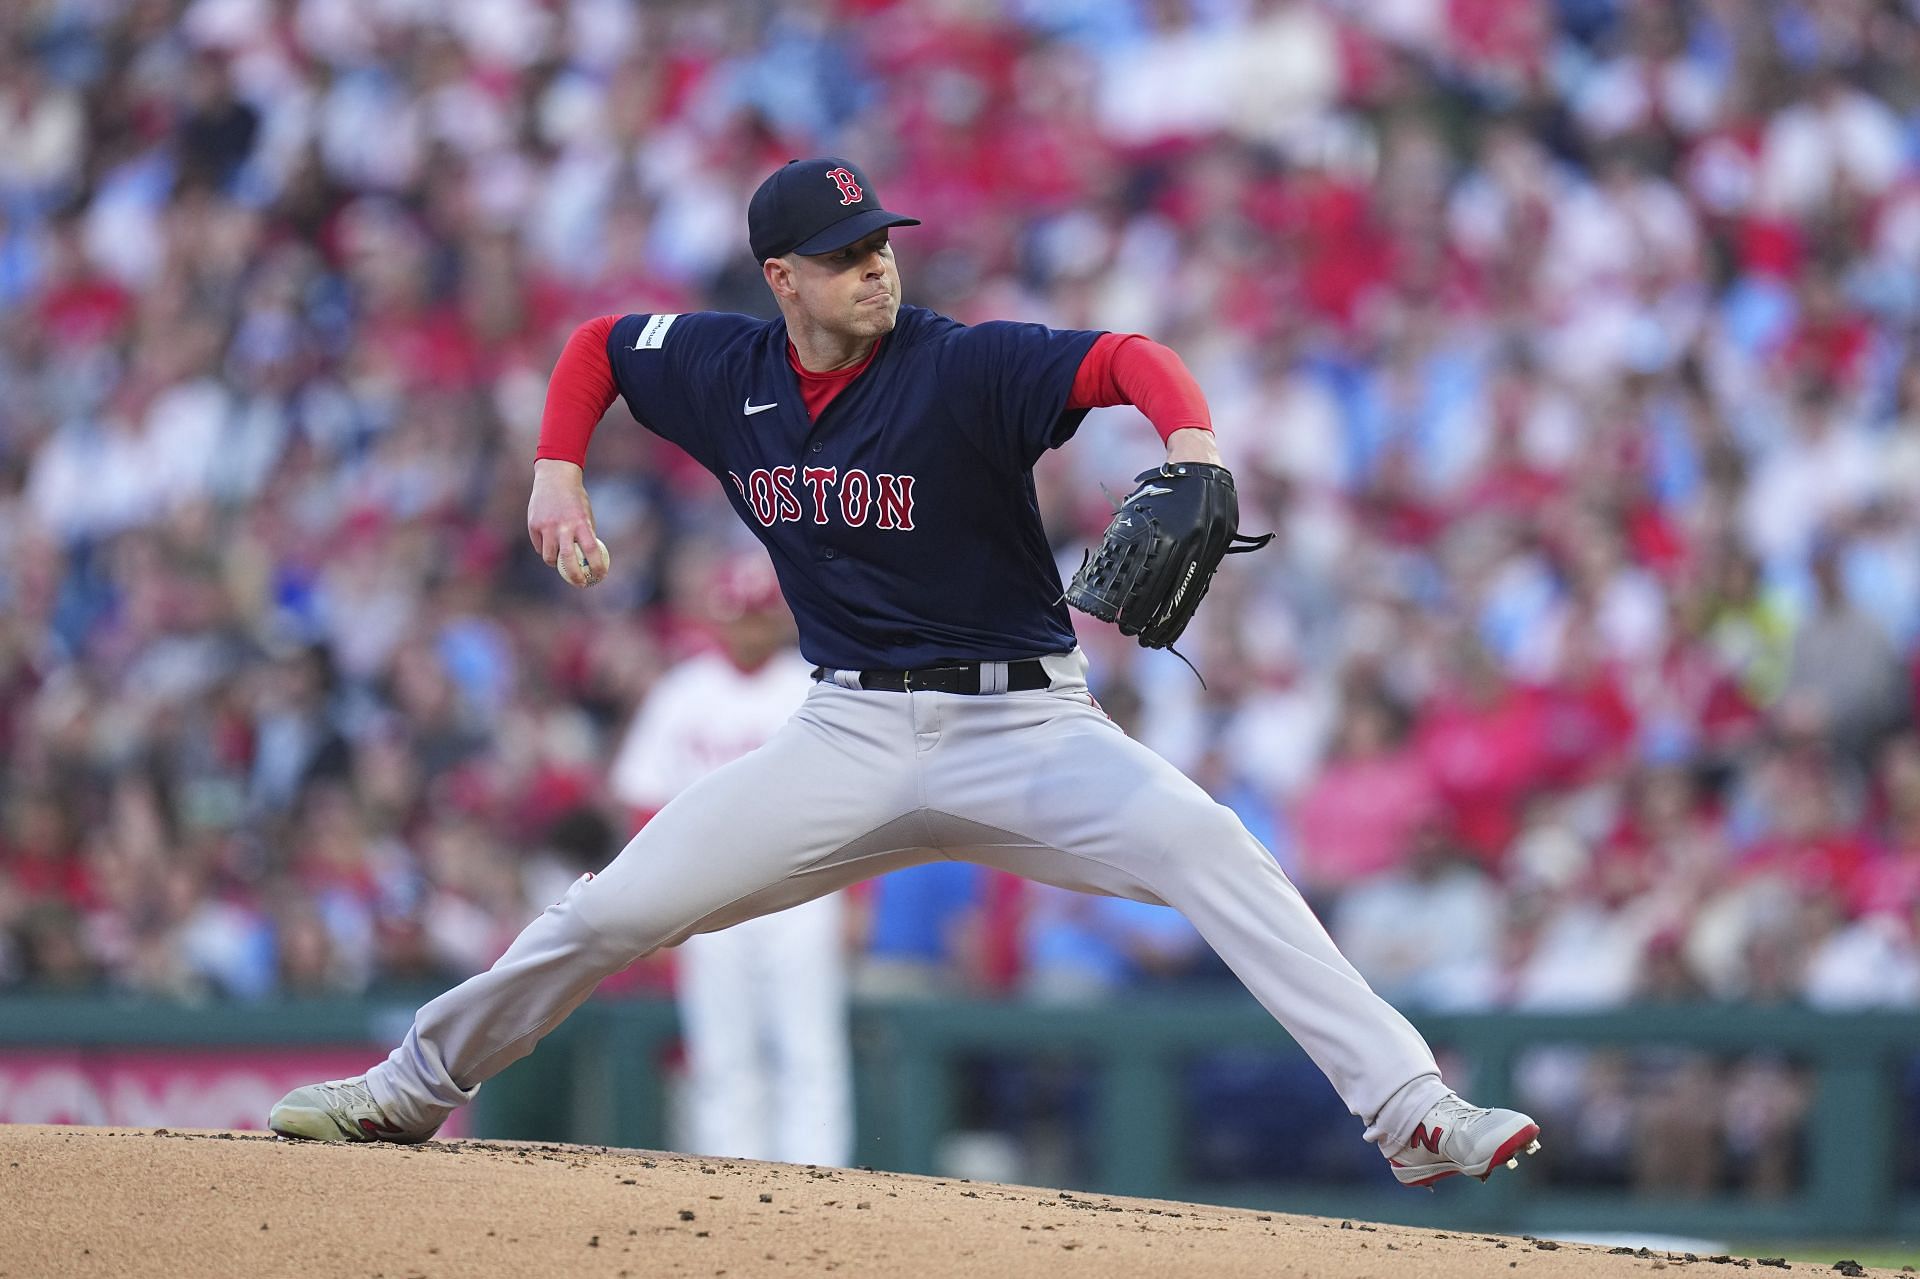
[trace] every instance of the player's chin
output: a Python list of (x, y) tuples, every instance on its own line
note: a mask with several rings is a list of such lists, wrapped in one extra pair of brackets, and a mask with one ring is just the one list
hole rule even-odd
[(853, 323), (859, 331), (872, 336), (884, 335), (891, 332), (897, 324), (898, 301), (890, 301), (885, 303), (857, 304)]

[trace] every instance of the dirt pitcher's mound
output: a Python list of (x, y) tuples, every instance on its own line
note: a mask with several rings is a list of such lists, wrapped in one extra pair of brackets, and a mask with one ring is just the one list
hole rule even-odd
[(940, 1179), (585, 1147), (449, 1141), (411, 1148), (286, 1142), (254, 1134), (0, 1126), (0, 1277), (143, 1276), (429, 1279), (807, 1275), (876, 1276), (1206, 1276), (1281, 1276), (1628, 1276), (1685, 1264), (1681, 1258), (1616, 1255), (1602, 1249), (1385, 1226), (1348, 1229), (1322, 1219)]

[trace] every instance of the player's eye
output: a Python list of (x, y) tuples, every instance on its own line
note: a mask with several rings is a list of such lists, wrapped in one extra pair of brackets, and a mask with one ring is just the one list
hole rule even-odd
[(884, 255), (890, 255), (890, 241), (883, 239), (876, 244), (855, 244), (833, 253), (830, 260), (837, 264), (846, 265), (863, 259), (870, 254), (878, 252)]

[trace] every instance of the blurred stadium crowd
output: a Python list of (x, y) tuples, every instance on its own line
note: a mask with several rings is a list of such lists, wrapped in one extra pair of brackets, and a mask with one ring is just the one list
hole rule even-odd
[[(1279, 549), (1227, 567), (1185, 647), (1208, 681), (1089, 622), (1096, 692), (1127, 728), (1198, 777), (1269, 842), (1382, 993), (1412, 1008), (1591, 1008), (1701, 997), (1842, 1007), (1920, 1004), (1920, 62), (1920, 6), (1895, 0), (827, 0), (785, 4), (600, 0), (28, 0), (0, 18), (0, 988), (121, 989), (188, 997), (344, 992), (483, 969), (542, 903), (625, 840), (604, 771), (635, 707), (663, 668), (702, 643), (702, 581), (740, 535), (716, 482), (615, 410), (596, 438), (588, 478), (615, 574), (593, 593), (567, 593), (522, 540), (544, 377), (575, 322), (606, 312), (768, 308), (742, 223), (753, 184), (789, 156), (831, 149), (870, 165), (892, 206), (927, 220), (896, 235), (909, 300), (957, 314), (1146, 332), (1181, 350), (1209, 392), (1251, 529), (1280, 529)], [(1070, 896), (947, 866), (885, 880), (866, 900), (861, 945), (869, 989), (1010, 990), (1061, 998), (1221, 975), (1191, 930), (1165, 910)], [(1039, 476), (1049, 527), (1069, 568), (1158, 442), (1132, 410), (1101, 410)], [(1792, 1108), (1761, 1083), (1748, 1110)]]

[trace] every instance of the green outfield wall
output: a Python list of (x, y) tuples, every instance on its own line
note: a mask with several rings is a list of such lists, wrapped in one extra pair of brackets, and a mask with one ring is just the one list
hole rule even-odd
[[(1496, 1177), (1484, 1186), (1449, 1182), (1430, 1193), (1383, 1186), (1195, 1183), (1182, 1169), (1182, 1070), (1199, 1056), (1234, 1049), (1297, 1055), (1298, 1049), (1249, 998), (1213, 994), (1195, 998), (1133, 998), (1093, 1007), (945, 1000), (861, 1004), (855, 1017), (860, 1163), (899, 1171), (936, 1173), (939, 1144), (959, 1121), (964, 1063), (982, 1060), (1068, 1062), (1084, 1084), (1089, 1173), (1075, 1190), (1185, 1199), (1462, 1229), (1583, 1232), (1629, 1230), (1727, 1238), (1920, 1238), (1920, 1191), (1901, 1185), (1904, 1149), (1920, 1126), (1904, 1109), (1902, 1074), (1920, 1054), (1920, 1017), (1896, 1013), (1828, 1015), (1783, 1008), (1662, 1007), (1583, 1015), (1417, 1016), (1416, 1022), (1482, 1104), (1508, 1101), (1519, 1054), (1541, 1045), (1601, 1050), (1672, 1049), (1732, 1057), (1765, 1053), (1791, 1062), (1814, 1082), (1797, 1191), (1781, 1199), (1639, 1197), (1625, 1191), (1562, 1191), (1521, 1176)], [(665, 1082), (678, 1031), (669, 1001), (602, 1001), (588, 1004), (527, 1059), (488, 1085), (473, 1109), (472, 1129), (480, 1135), (658, 1148), (665, 1132)], [(422, 991), (365, 1000), (190, 1006), (105, 998), (0, 998), (0, 1066), (61, 1051), (71, 1057), (259, 1050), (364, 1051), (369, 1063), (403, 1032)]]

